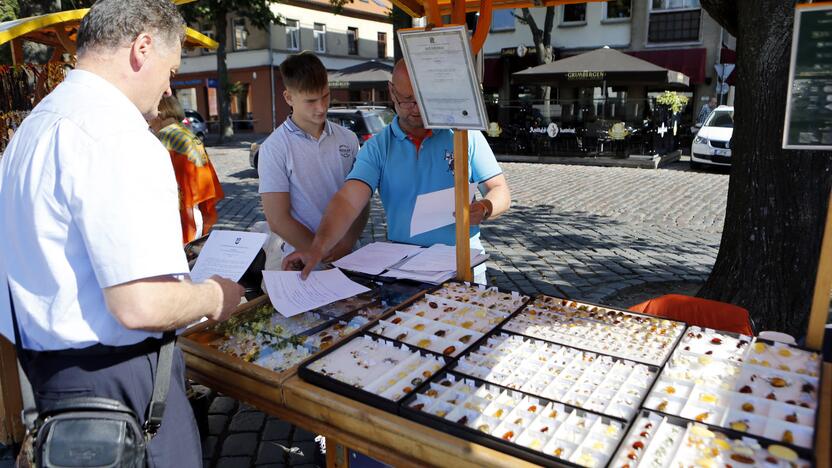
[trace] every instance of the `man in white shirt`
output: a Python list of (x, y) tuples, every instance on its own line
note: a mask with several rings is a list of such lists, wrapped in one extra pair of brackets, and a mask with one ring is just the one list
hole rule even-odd
[[(176, 182), (168, 153), (149, 130), (145, 119), (154, 116), (161, 96), (170, 94), (170, 79), (179, 67), (184, 23), (171, 0), (98, 0), (84, 18), (79, 29), (77, 68), (33, 110), (12, 138), (0, 166), (0, 334), (13, 341), (11, 297), (24, 351), (21, 361), (32, 385), (39, 410), (66, 397), (95, 396), (121, 400), (144, 422), (150, 400), (162, 331), (178, 329), (207, 316), (218, 321), (228, 318), (237, 307), (244, 290), (234, 282), (217, 277), (197, 285), (182, 277), (189, 272), (181, 243)], [(184, 360), (177, 349), (162, 428), (148, 446), (148, 466), (200, 466), (201, 452), (197, 429), (184, 390)]]

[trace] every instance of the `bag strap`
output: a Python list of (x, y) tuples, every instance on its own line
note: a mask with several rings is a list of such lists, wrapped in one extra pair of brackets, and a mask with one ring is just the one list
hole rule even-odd
[(164, 332), (158, 357), (153, 389), (152, 398), (149, 405), (147, 417), (144, 427), (145, 432), (149, 439), (156, 435), (161, 426), (166, 404), (167, 395), (169, 390), (171, 380), (173, 355), (176, 339), (175, 331), (172, 330)]
[(26, 359), (25, 351), (23, 350), (21, 336), (17, 319), (9, 281), (7, 279), (7, 286), (11, 310), (15, 342), (15, 346), (17, 354), (17, 364), (21, 394), (23, 408), (21, 412), (21, 419), (27, 432), (31, 431), (34, 427), (38, 417), (38, 413), (35, 402), (33, 389), (27, 375), (24, 371), (20, 361)]
[[(164, 413), (166, 400), (171, 380), (173, 355), (176, 339), (175, 331), (167, 331), (163, 335), (156, 368), (152, 397), (148, 409), (146, 422), (143, 427), (148, 440), (156, 435), (161, 426)], [(38, 418), (38, 414), (32, 386), (21, 364), (22, 360), (27, 359), (23, 346), (9, 280), (7, 286), (12, 315), (15, 343), (18, 358), (17, 362), (23, 406), (22, 415), (21, 415), (25, 428), (29, 431), (34, 428)]]

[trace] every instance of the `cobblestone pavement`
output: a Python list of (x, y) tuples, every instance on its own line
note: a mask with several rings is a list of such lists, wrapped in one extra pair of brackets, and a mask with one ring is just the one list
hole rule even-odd
[[(513, 193), (513, 206), (507, 214), (483, 226), (483, 241), (491, 256), (489, 263), (489, 283), (531, 294), (539, 292), (601, 302), (623, 291), (645, 284), (680, 284), (690, 294), (706, 278), (714, 262), (720, 240), (729, 177), (723, 173), (690, 171), (685, 161), (658, 170), (512, 163), (502, 164)], [(211, 406), (208, 437), (202, 440), (206, 466), (308, 466), (315, 463), (313, 435), (256, 411), (226, 397), (217, 397)], [(219, 228), (246, 229), (264, 218), (259, 203), (256, 173), (248, 164), (248, 145), (258, 137), (239, 137), (236, 144), (208, 148), (227, 197), (218, 204)], [(384, 240), (386, 229), (380, 203), (374, 201), (370, 222), (364, 234), (364, 240)], [(298, 447), (303, 455), (292, 454), (283, 447)]]

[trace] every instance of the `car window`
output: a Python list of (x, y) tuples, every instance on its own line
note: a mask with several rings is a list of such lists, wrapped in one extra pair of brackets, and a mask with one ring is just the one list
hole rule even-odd
[(186, 110), (185, 113), (187, 117), (191, 118), (200, 122), (204, 122), (204, 120), (201, 115), (197, 112), (192, 110)]
[(709, 116), (704, 125), (710, 127), (733, 128), (733, 111), (724, 111), (714, 110)]
[(379, 132), (385, 127), (385, 123), (380, 113), (372, 112), (370, 113), (366, 113), (364, 117), (364, 121), (370, 133), (375, 134)]
[(336, 117), (330, 119), (342, 126), (356, 133), (359, 130), (357, 129), (358, 125), (356, 119), (352, 118), (344, 118)]

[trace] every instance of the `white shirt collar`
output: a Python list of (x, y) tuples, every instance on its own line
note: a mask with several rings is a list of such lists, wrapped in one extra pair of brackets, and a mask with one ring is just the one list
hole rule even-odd
[(147, 128), (148, 125), (143, 115), (136, 106), (122, 91), (109, 81), (102, 77), (90, 71), (76, 69), (70, 71), (64, 81), (94, 89), (97, 94), (101, 97), (101, 102), (108, 102), (118, 106), (123, 109), (130, 121)]

